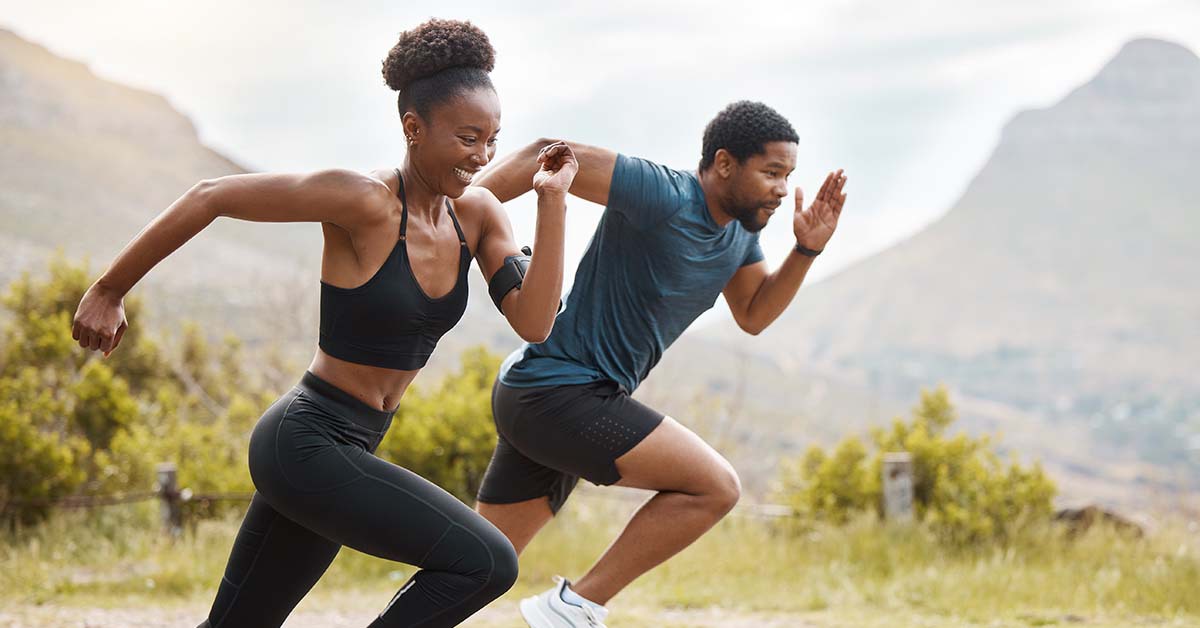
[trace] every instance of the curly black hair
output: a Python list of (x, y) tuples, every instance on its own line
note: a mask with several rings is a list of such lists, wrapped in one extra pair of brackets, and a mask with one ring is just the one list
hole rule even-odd
[(798, 143), (798, 135), (788, 120), (770, 107), (760, 102), (738, 101), (729, 105), (721, 111), (708, 123), (703, 134), (702, 153), (699, 170), (706, 170), (714, 163), (716, 152), (723, 148), (741, 163), (753, 155), (763, 154), (767, 143), (778, 141)]
[(495, 51), (484, 32), (469, 22), (453, 20), (430, 19), (426, 22), (401, 34), (398, 41), (383, 61), (382, 72), (386, 83), (390, 88), (399, 92), (398, 107), (401, 115), (408, 111), (413, 111), (426, 118), (432, 108), (471, 89), (483, 87), (494, 89), (488, 74), (495, 65)]

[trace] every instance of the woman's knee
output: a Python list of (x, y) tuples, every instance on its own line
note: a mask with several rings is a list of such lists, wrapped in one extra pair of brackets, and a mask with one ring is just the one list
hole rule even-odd
[(518, 558), (513, 546), (503, 534), (480, 518), (486, 526), (466, 526), (455, 524), (422, 567), (453, 570), (479, 586), (493, 593), (496, 598), (512, 587), (518, 577)]
[(479, 570), (486, 588), (496, 597), (509, 590), (516, 582), (519, 569), (518, 556), (511, 542), (496, 528), (485, 521), (481, 521), (482, 525), (475, 532), (483, 551), (478, 559), (481, 567), (486, 563), (486, 570)]
[(517, 581), (519, 569), (518, 556), (513, 546), (503, 535), (499, 535), (499, 539), (492, 542), (490, 548), (493, 559), (493, 566), (487, 585), (494, 595), (494, 597), (498, 597), (509, 590)]

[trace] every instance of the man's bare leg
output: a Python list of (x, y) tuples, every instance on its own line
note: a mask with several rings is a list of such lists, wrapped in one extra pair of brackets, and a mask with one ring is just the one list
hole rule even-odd
[(493, 504), (480, 502), (476, 504), (476, 511), (499, 529), (510, 541), (519, 555), (541, 528), (553, 518), (553, 513), (550, 508), (548, 496), (533, 499), (509, 504)]
[(660, 491), (637, 511), (618, 537), (584, 577), (571, 584), (574, 591), (590, 601), (603, 605), (635, 579), (691, 544), (733, 508), (740, 495), (740, 481), (732, 466), (715, 450), (683, 425), (667, 417), (653, 432), (615, 463), (622, 477), (617, 485)]

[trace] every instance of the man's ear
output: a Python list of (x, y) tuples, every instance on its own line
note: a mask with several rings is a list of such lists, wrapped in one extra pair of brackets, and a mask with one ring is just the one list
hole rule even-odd
[(736, 158), (724, 148), (716, 150), (713, 165), (713, 170), (723, 179), (727, 179), (731, 177), (738, 163)]

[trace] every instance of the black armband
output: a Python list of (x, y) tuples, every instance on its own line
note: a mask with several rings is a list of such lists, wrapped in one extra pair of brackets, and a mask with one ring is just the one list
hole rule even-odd
[(497, 308), (502, 311), (501, 303), (508, 293), (522, 285), (524, 277), (531, 262), (531, 249), (527, 246), (521, 248), (523, 255), (514, 255), (505, 257), (502, 266), (493, 276), (489, 282), (489, 293)]
[[(498, 310), (503, 314), (501, 303), (508, 293), (522, 285), (524, 277), (531, 262), (532, 249), (526, 246), (521, 249), (523, 254), (505, 257), (502, 266), (493, 276), (489, 282), (489, 293)], [(562, 311), (564, 302), (560, 299), (558, 312)]]

